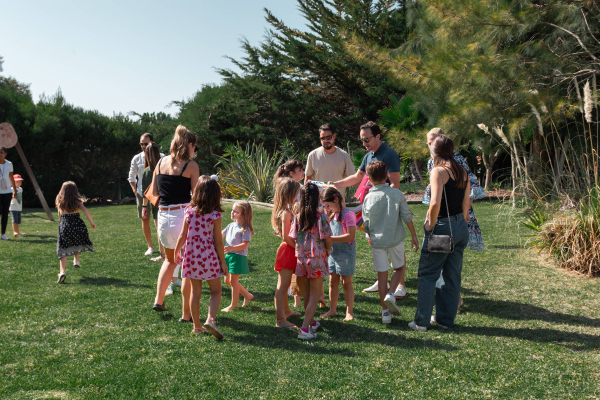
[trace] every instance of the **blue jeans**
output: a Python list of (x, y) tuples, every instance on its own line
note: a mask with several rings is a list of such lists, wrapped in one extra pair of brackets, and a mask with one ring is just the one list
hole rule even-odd
[[(418, 270), (418, 283), (417, 308), (414, 320), (418, 326), (429, 327), (434, 301), (436, 305), (436, 319), (439, 324), (449, 327), (453, 327), (459, 302), (461, 283), (461, 275), (464, 251), (469, 241), (469, 232), (463, 215), (459, 214), (451, 217), (438, 219), (434, 228), (434, 235), (450, 235), (450, 224), (451, 224), (454, 247), (453, 253), (431, 253), (427, 251), (428, 235), (432, 232), (426, 232), (422, 247)], [(436, 290), (435, 285), (440, 276), (440, 270), (446, 285)]]

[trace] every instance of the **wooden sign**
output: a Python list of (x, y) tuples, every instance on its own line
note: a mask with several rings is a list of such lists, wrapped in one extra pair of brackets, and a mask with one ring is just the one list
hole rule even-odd
[(20, 145), (15, 131), (11, 124), (5, 122), (0, 124), (0, 147), (10, 148), (15, 147), (34, 187), (41, 203), (50, 221), (54, 221), (53, 217), (51, 212), (30, 166)]
[(11, 124), (5, 123), (0, 123), (0, 147), (11, 148), (15, 146), (18, 140), (17, 135), (14, 129)]

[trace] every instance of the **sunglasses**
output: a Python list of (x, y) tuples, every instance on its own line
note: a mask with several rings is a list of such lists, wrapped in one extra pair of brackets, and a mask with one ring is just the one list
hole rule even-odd
[(333, 136), (334, 135), (330, 135), (326, 136), (320, 137), (320, 140), (323, 141), (328, 141), (332, 140)]
[(375, 136), (370, 136), (372, 137), (364, 138), (360, 138), (359, 140), (364, 143), (369, 143), (369, 141)]
[(140, 143), (140, 146), (145, 147), (149, 145), (149, 143)]

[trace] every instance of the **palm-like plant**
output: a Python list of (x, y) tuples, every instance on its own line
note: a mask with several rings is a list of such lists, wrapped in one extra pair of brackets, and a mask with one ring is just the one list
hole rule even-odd
[(273, 178), (277, 170), (278, 166), (285, 162), (285, 157), (281, 152), (275, 151), (271, 154), (260, 144), (253, 143), (248, 145), (244, 148), (239, 143), (227, 145), (223, 156), (218, 157), (219, 159), (217, 166), (219, 173), (221, 186), (225, 192), (225, 196), (232, 198), (247, 199), (263, 202), (268, 202), (272, 200), (273, 196)]

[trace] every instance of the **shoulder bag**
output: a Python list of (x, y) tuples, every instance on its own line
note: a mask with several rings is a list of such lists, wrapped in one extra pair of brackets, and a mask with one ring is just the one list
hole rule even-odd
[[(428, 237), (427, 251), (435, 253), (452, 253), (454, 249), (452, 231), (451, 222), (452, 221), (448, 220), (450, 227), (450, 236), (446, 235), (433, 235), (434, 229), (431, 230), (431, 233)], [(443, 172), (438, 168), (436, 168), (440, 171), (445, 200), (447, 211), (449, 217), (449, 209), (445, 190), (445, 186), (443, 182)]]

